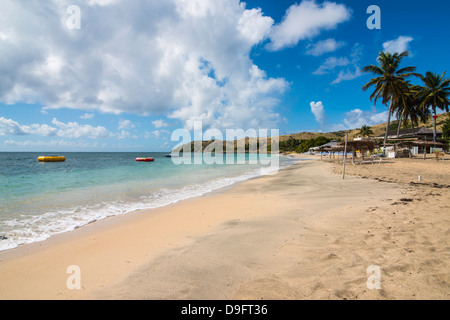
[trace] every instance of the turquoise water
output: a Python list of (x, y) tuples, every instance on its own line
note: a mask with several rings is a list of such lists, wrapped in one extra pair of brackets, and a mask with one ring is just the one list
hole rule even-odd
[[(155, 208), (171, 204), (186, 199), (202, 195), (215, 190), (268, 173), (277, 169), (260, 163), (250, 164), (249, 159), (257, 160), (257, 155), (246, 155), (246, 164), (176, 165), (162, 153), (66, 153), (67, 162), (57, 163), (38, 163), (37, 158), (43, 153), (0, 153), (0, 240), (0, 251), (13, 248), (19, 245), (44, 240), (55, 234), (69, 231), (95, 221), (141, 209)], [(280, 157), (280, 166), (285, 167), (297, 161), (286, 157)], [(154, 157), (156, 162), (146, 163), (134, 161), (138, 157)]]

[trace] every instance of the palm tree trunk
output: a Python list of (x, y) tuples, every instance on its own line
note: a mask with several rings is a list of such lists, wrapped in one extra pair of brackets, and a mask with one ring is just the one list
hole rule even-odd
[(416, 133), (415, 130), (414, 122), (411, 115), (411, 124), (414, 136), (415, 136)]
[(405, 110), (404, 112), (403, 110), (400, 116), (399, 123), (397, 131), (397, 139), (399, 138), (401, 126), (402, 125), (402, 121), (404, 114)]
[(434, 106), (433, 111), (434, 111), (433, 114), (434, 115), (433, 118), (433, 142), (436, 143), (436, 137), (437, 133), (436, 126), (436, 120), (437, 112), (436, 114), (436, 109)]
[[(390, 125), (391, 116), (393, 101), (391, 97), (391, 99), (389, 109), (388, 115), (388, 119), (386, 131), (385, 135), (384, 144), (384, 148), (386, 148), (388, 138), (388, 134)], [(386, 153), (386, 150), (385, 151)]]

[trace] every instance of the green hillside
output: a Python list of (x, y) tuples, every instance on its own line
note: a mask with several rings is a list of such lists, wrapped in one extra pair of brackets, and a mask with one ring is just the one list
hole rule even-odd
[[(298, 133), (287, 135), (279, 136), (280, 146), (280, 151), (292, 151), (296, 150), (300, 152), (306, 152), (309, 148), (324, 144), (332, 140), (343, 141), (345, 140), (345, 136), (348, 132), (350, 141), (360, 136), (359, 134), (360, 128), (356, 128), (351, 130), (325, 133), (305, 132)], [(195, 145), (194, 142), (176, 149), (175, 152), (179, 151), (186, 147), (193, 152), (201, 152), (214, 141), (202, 141), (202, 150)], [(373, 132), (372, 137), (380, 136), (385, 133), (387, 122), (370, 127)], [(441, 131), (446, 118), (450, 118), (450, 112), (439, 116), (437, 123), (437, 130)], [(262, 139), (253, 140), (258, 146), (258, 148), (265, 150), (267, 143), (269, 152), (271, 139), (269, 138), (267, 142)], [(237, 151), (239, 143), (244, 143), (247, 153), (250, 145), (250, 139), (246, 137), (245, 141), (234, 141), (234, 150)], [(418, 127), (424, 127), (432, 129), (433, 126), (432, 117), (425, 123), (420, 123)], [(392, 121), (390, 127), (390, 131), (396, 131), (398, 127), (398, 121)], [(226, 149), (226, 141), (218, 141), (218, 146), (222, 145), (224, 152)], [(402, 129), (411, 127), (409, 123), (407, 126), (402, 126)]]

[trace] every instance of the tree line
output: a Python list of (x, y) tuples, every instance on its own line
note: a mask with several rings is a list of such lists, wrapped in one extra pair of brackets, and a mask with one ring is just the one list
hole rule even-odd
[(296, 139), (291, 136), (288, 140), (280, 141), (279, 148), (280, 152), (290, 152), (303, 153), (308, 152), (311, 148), (318, 147), (330, 142), (332, 140), (325, 137), (324, 136), (320, 136), (316, 138), (307, 140), (302, 140)]

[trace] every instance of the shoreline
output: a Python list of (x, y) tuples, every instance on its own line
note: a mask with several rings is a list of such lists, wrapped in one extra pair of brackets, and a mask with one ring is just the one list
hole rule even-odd
[[(403, 241), (403, 233), (378, 236), (377, 232), (388, 232), (379, 226), (383, 222), (396, 226), (392, 218), (402, 217), (399, 209), (396, 216), (382, 214), (412, 191), (398, 185), (350, 176), (344, 182), (338, 174), (332, 174), (334, 164), (317, 161), (305, 161), (283, 170), (272, 176), (264, 176), (240, 183), (229, 188), (160, 208), (109, 218), (55, 237), (44, 242), (32, 244), (6, 252), (0, 252), (0, 299), (262, 299), (388, 299), (407, 297), (411, 299), (427, 296), (433, 298), (448, 298), (450, 294), (447, 283), (444, 258), (434, 258), (434, 265), (442, 270), (439, 274), (429, 271), (429, 275), (443, 282), (441, 292), (432, 294), (439, 284), (438, 280), (427, 288), (421, 280), (421, 290), (410, 289), (405, 293), (397, 287), (407, 274), (392, 276), (395, 272), (410, 268), (396, 266), (409, 251), (389, 247), (387, 243)], [(378, 263), (383, 271), (383, 290), (368, 291), (366, 267)], [(82, 290), (69, 290), (66, 285), (68, 277), (67, 266), (76, 265), (81, 269)], [(427, 240), (440, 257), (448, 242), (438, 236), (433, 242), (431, 234)], [(407, 249), (419, 252), (410, 242)], [(421, 230), (411, 225), (415, 233), (422, 234)], [(372, 220), (375, 215), (382, 215), (376, 221)], [(410, 209), (406, 204), (402, 210)]]
[[(225, 193), (242, 184), (263, 177), (272, 175), (272, 174), (253, 177), (243, 181), (236, 182), (231, 185), (214, 190), (201, 195), (186, 199), (164, 206), (156, 208), (135, 210), (124, 214), (110, 216), (104, 219), (93, 221), (76, 229), (55, 234), (44, 240), (20, 245), (17, 247), (0, 251), (0, 270), (5, 270), (5, 263), (17, 263), (21, 264), (24, 261), (37, 261), (38, 263), (43, 259), (33, 260), (34, 256), (45, 255), (49, 252), (58, 251), (62, 251), (61, 247), (66, 247), (70, 248), (72, 242), (76, 242), (81, 239), (83, 241), (90, 237), (91, 234), (100, 233), (107, 230), (117, 228), (124, 224), (130, 224), (149, 215), (156, 217), (163, 215), (172, 208), (185, 205), (203, 199), (207, 199)], [(6, 278), (14, 273), (5, 274), (0, 271), (0, 299), (9, 299), (11, 294), (7, 293), (8, 282), (11, 280)], [(299, 161), (311, 159), (309, 156), (298, 157), (291, 155), (285, 155), (294, 158), (298, 158)], [(85, 295), (75, 291), (75, 295), (68, 295), (77, 298)], [(55, 299), (54, 295), (50, 294), (48, 299)], [(16, 299), (15, 293), (10, 299)], [(34, 295), (30, 295), (30, 299), (35, 299)], [(18, 295), (18, 299), (22, 299), (22, 295)], [(70, 275), (64, 274), (64, 278)], [(68, 248), (63, 250), (70, 251)]]
[[(74, 222), (67, 219), (58, 220), (58, 222), (63, 221), (59, 224), (51, 231), (42, 233), (38, 230), (29, 229), (24, 232), (33, 235), (33, 236), (18, 240), (13, 237), (3, 239), (6, 241), (0, 240), (0, 253), (14, 250), (23, 246), (44, 242), (56, 236), (82, 228), (93, 223), (96, 223), (117, 216), (125, 215), (142, 210), (151, 210), (160, 208), (181, 202), (192, 198), (196, 198), (223, 191), (238, 185), (243, 182), (257, 178), (263, 175), (272, 174), (268, 172), (264, 173), (258, 169), (254, 169), (246, 172), (240, 172), (237, 176), (229, 177), (216, 178), (212, 180), (196, 183), (193, 187), (200, 187), (187, 194), (176, 190), (171, 194), (179, 196), (166, 198), (156, 203), (149, 203), (142, 205), (137, 202), (125, 202), (117, 205), (113, 202), (109, 201), (103, 203), (114, 204), (114, 209), (98, 210), (94, 211), (88, 208), (88, 214), (82, 215), (80, 219)], [(298, 158), (295, 156), (284, 154), (285, 158), (305, 160), (308, 156)], [(264, 167), (264, 170), (271, 170), (273, 167)], [(77, 206), (74, 207), (83, 212), (84, 207), (80, 210)], [(74, 210), (72, 206), (68, 210)], [(8, 229), (5, 234), (8, 237)], [(4, 233), (0, 233), (0, 239), (3, 234)], [(283, 170), (283, 166), (278, 170)], [(42, 215), (45, 217), (48, 213)], [(62, 207), (61, 211), (65, 211)], [(73, 217), (73, 214), (68, 217)]]

